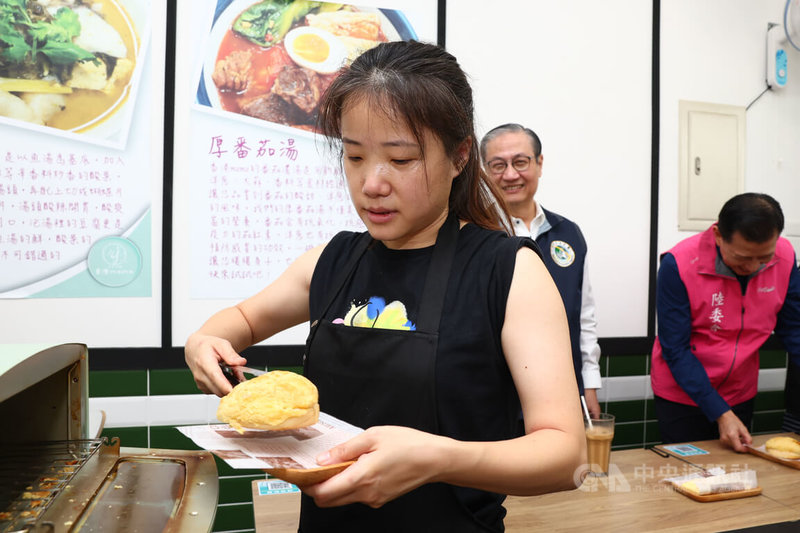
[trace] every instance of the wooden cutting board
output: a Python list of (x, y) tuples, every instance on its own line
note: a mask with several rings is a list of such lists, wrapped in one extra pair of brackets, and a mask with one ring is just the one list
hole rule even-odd
[(750, 489), (701, 495), (685, 489), (681, 486), (673, 485), (673, 488), (678, 492), (698, 502), (710, 502), (734, 499), (750, 497), (759, 495), (762, 491), (762, 487), (757, 487)]
[(272, 476), (288, 482), (300, 487), (311, 485), (327, 480), (345, 469), (355, 462), (351, 461), (322, 467), (302, 469), (292, 468), (281, 468), (265, 469), (266, 472)]
[(755, 447), (751, 446), (747, 446), (747, 451), (752, 454), (774, 462), (776, 462), (795, 469), (800, 469), (800, 460), (785, 459), (774, 456), (766, 451), (765, 445)]

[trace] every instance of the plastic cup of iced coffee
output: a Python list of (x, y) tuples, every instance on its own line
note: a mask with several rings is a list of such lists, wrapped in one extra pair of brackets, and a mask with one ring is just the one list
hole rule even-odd
[(596, 476), (608, 476), (611, 446), (614, 434), (615, 416), (607, 413), (601, 413), (597, 416), (594, 416), (589, 419), (584, 418), (585, 430), (587, 443), (588, 461), (590, 470), (589, 475)]

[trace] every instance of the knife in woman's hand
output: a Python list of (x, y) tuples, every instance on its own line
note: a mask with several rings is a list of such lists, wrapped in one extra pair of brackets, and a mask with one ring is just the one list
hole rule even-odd
[(254, 368), (243, 366), (232, 366), (220, 361), (219, 364), (225, 378), (230, 382), (232, 386), (236, 386), (240, 381), (237, 377), (234, 369), (241, 370), (245, 374), (256, 376), (264, 375), (268, 370), (259, 370)]

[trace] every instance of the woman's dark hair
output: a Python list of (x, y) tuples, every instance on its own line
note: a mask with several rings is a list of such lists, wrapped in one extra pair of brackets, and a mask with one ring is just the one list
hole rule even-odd
[(734, 233), (738, 232), (747, 242), (762, 243), (768, 241), (784, 230), (784, 216), (778, 202), (768, 194), (750, 192), (737, 195), (728, 200), (723, 206), (718, 216), (718, 229), (724, 241), (730, 242)]
[(487, 132), (482, 139), (480, 145), (480, 154), (485, 163), (486, 158), (487, 146), (490, 141), (499, 136), (506, 133), (521, 132), (526, 134), (529, 138), (531, 142), (534, 155), (537, 161), (542, 152), (542, 145), (539, 136), (532, 130), (517, 123), (507, 123), (496, 127)]
[[(424, 152), (424, 131), (429, 131), (441, 141), (447, 155), (461, 171), (454, 181), (449, 198), (449, 210), (461, 219), (489, 229), (501, 229), (513, 234), (506, 221), (511, 219), (502, 195), (493, 182), (489, 180), (480, 163), (474, 126), (472, 90), (463, 71), (454, 56), (438, 46), (411, 40), (383, 43), (363, 53), (348, 66), (343, 68), (325, 92), (321, 100), (316, 129), (328, 138), (329, 146), (342, 156), (341, 137), (341, 116), (348, 106), (364, 100), (384, 111), (388, 116), (404, 122)], [(466, 139), (471, 143), (466, 160), (461, 157), (458, 150)]]

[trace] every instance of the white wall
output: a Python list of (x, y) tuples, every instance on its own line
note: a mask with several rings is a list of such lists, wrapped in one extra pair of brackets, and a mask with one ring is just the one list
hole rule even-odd
[[(765, 88), (766, 56), (766, 31), (768, 22), (782, 23), (785, 0), (669, 0), (661, 3), (661, 71), (659, 233), (658, 250), (663, 251), (694, 232), (678, 232), (678, 100), (690, 100), (747, 107)], [(746, 113), (745, 190), (771, 194), (782, 204), (788, 226), (784, 233), (793, 243), (796, 249), (800, 246), (800, 53), (787, 45), (789, 63), (787, 87), (763, 94)]]
[[(646, 336), (649, 245), (652, 2), (636, 0), (554, 2), (546, 0), (506, 2), (491, 10), (483, 0), (449, 1), (447, 8), (446, 47), (455, 54), (473, 81), (479, 135), (503, 122), (519, 122), (536, 130), (543, 140), (544, 172), (537, 198), (546, 206), (580, 223), (589, 244), (591, 277), (597, 297), (598, 330), (601, 337)], [(661, 2), (658, 251), (663, 251), (694, 232), (678, 232), (678, 100), (689, 100), (743, 106), (752, 102), (765, 88), (765, 47), (767, 22), (782, 22), (784, 0), (665, 0)], [(745, 190), (770, 193), (781, 202), (788, 222), (784, 235), (800, 248), (800, 54), (789, 48), (789, 83), (785, 89), (765, 93), (746, 113)]]
[[(652, 2), (645, 0), (573, 0), (565, 3), (548, 0), (507, 1), (493, 5), (481, 0), (447, 1), (446, 44), (470, 76), (474, 90), (478, 136), (501, 123), (515, 121), (533, 128), (543, 138), (544, 172), (537, 197), (544, 205), (578, 222), (588, 240), (591, 277), (597, 299), (598, 330), (601, 337), (638, 337), (647, 335), (651, 170), (651, 86)], [(658, 250), (662, 252), (691, 232), (678, 232), (678, 103), (680, 99), (746, 106), (764, 89), (766, 22), (780, 22), (784, 0), (665, 0), (661, 2), (661, 52)], [(747, 113), (746, 189), (772, 193), (783, 204), (787, 217), (787, 233), (800, 234), (800, 69), (800, 53), (790, 49), (789, 85), (781, 92), (766, 92)], [(175, 94), (184, 99), (193, 73), (179, 60)], [(183, 330), (190, 326), (173, 321), (176, 345), (183, 344)], [(180, 302), (188, 298), (177, 279), (172, 294)], [(176, 197), (175, 220), (182, 220), (186, 206)], [(175, 160), (186, 156), (178, 135)], [(176, 166), (176, 187), (185, 178)], [(175, 240), (176, 249), (186, 244), (181, 238)], [(193, 318), (191, 330), (202, 320)], [(179, 4), (179, 16), (188, 16)], [(800, 237), (792, 239), (800, 247)]]
[(537, 198), (543, 205), (578, 222), (588, 241), (591, 279), (597, 300), (598, 333), (602, 337), (646, 336), (647, 332), (648, 258), (650, 213), (652, 5), (645, 0), (575, 0), (568, 2), (537, 0), (497, 3), (493, 9), (483, 0), (450, 0), (447, 5), (446, 48), (456, 56), (473, 82), (479, 136), (498, 124), (517, 121), (537, 131), (543, 142), (544, 168)]

